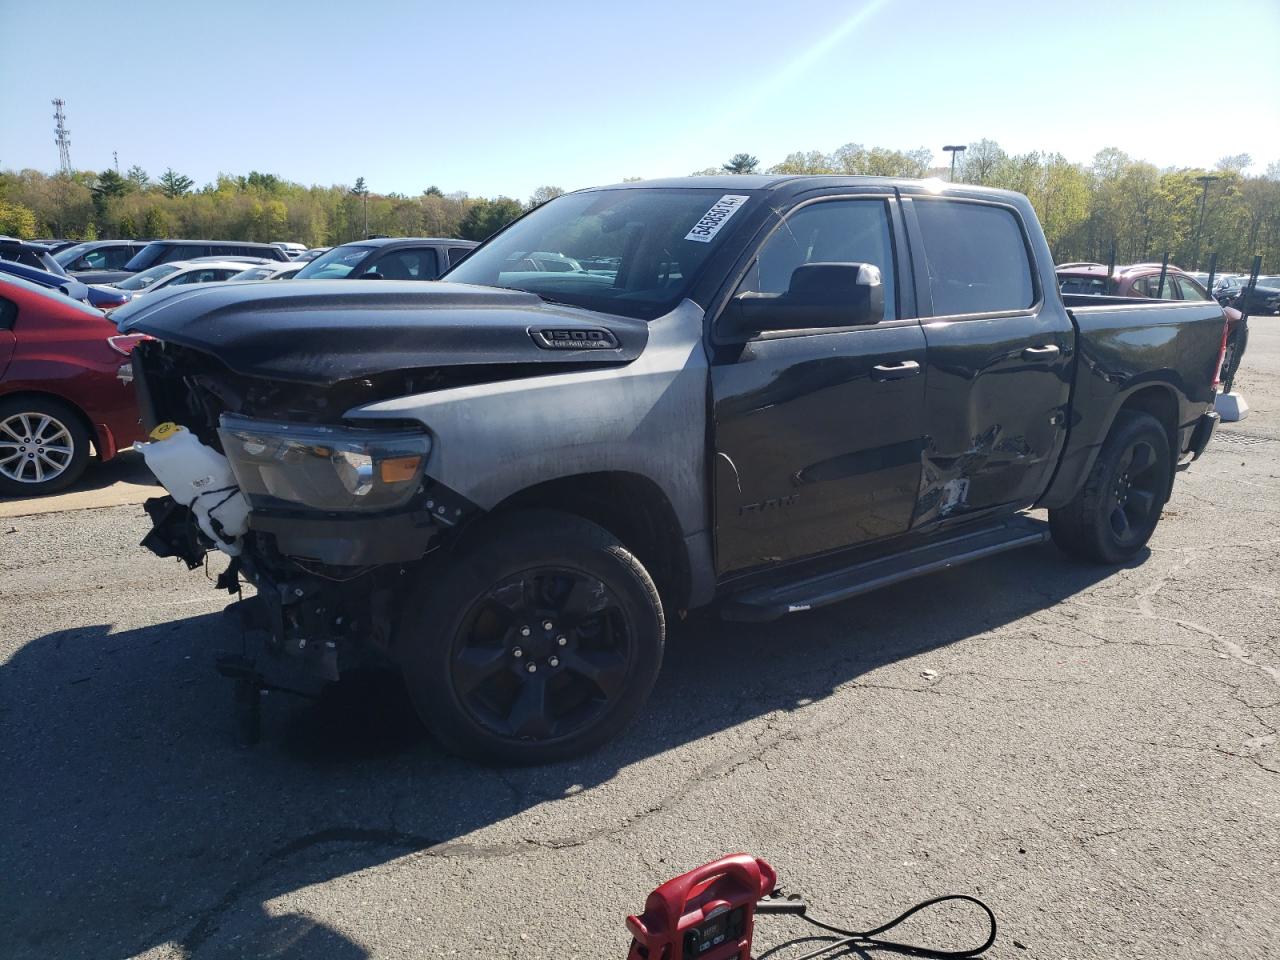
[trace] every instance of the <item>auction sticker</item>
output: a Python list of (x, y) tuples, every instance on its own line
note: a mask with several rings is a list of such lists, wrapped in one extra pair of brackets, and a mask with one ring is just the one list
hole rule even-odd
[(711, 241), (717, 233), (737, 210), (750, 198), (745, 195), (724, 195), (708, 210), (686, 236), (686, 240), (706, 243)]

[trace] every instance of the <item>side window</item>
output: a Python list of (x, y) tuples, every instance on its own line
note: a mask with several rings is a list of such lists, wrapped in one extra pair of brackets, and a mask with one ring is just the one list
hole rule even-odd
[(873, 264), (880, 269), (884, 286), (884, 319), (897, 318), (895, 271), (887, 205), (883, 200), (824, 200), (804, 207), (791, 215), (771, 235), (739, 287), (737, 292), (784, 293), (789, 287), (792, 274), (797, 267), (813, 262), (856, 262)]
[(467, 255), (471, 252), (470, 248), (453, 247), (448, 249), (448, 257), (449, 265), (452, 266), (456, 264)]
[(438, 276), (436, 251), (431, 248), (397, 250), (382, 256), (364, 272), (376, 273), (386, 279), (397, 280), (432, 280)]
[(920, 227), (935, 316), (986, 313), (1026, 309), (1034, 304), (1035, 294), (1031, 263), (1018, 220), (1010, 209), (983, 204), (947, 200), (915, 199), (913, 205)]
[(1207, 301), (1209, 298), (1207, 293), (1193, 280), (1187, 277), (1176, 277), (1175, 282), (1179, 291), (1179, 299), (1190, 301)]
[(106, 268), (111, 269), (118, 269), (124, 266), (134, 254), (133, 248), (126, 246), (108, 247), (101, 251), (104, 255)]
[(108, 255), (108, 250), (101, 249), (87, 253), (81, 258), (81, 262), (86, 265), (83, 269), (110, 269), (117, 265), (112, 263)]
[(209, 246), (194, 245), (196, 246), (176, 245), (166, 249), (162, 257), (158, 262), (170, 262), (193, 259), (210, 255)]

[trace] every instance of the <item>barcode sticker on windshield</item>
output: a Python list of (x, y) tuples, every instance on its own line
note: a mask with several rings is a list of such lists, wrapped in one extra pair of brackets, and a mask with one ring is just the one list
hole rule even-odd
[(685, 237), (686, 240), (709, 243), (729, 219), (750, 197), (743, 195), (724, 195), (709, 209)]

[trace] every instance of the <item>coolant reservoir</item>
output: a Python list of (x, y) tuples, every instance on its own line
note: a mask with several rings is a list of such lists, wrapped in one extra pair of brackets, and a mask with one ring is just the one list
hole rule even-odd
[(190, 508), (202, 530), (227, 554), (235, 556), (241, 552), (237, 539), (248, 530), (249, 504), (239, 488), (226, 457), (202, 443), (184, 427), (173, 423), (163, 423), (150, 432), (151, 442), (134, 444), (134, 448), (142, 453), (149, 468), (175, 501)]

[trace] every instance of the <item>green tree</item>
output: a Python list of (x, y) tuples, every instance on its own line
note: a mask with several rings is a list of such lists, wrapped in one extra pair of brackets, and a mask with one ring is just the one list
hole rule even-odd
[(184, 195), (192, 188), (194, 182), (188, 177), (178, 173), (171, 168), (167, 168), (160, 178), (160, 183), (165, 196), (174, 199)]
[(168, 225), (168, 219), (164, 211), (159, 206), (149, 206), (144, 217), (142, 234), (149, 239), (160, 239), (167, 238), (169, 234)]
[(144, 190), (150, 186), (150, 179), (146, 170), (137, 165), (133, 165), (127, 171), (125, 177), (135, 190)]
[(34, 211), (19, 203), (12, 202), (0, 197), (0, 233), (16, 237), (20, 239), (30, 239), (35, 237), (37, 232), (37, 223)]
[(961, 180), (968, 183), (982, 185), (988, 184), (1001, 164), (1007, 160), (1007, 155), (997, 142), (985, 138), (969, 145), (963, 154), (958, 175)]
[(483, 241), (520, 215), (524, 209), (519, 202), (507, 197), (500, 197), (492, 200), (477, 200), (469, 207), (459, 226), (459, 231), (463, 239)]
[(423, 192), (424, 196), (444, 197), (443, 191), (436, 185), (431, 185)]
[(128, 239), (135, 239), (138, 235), (138, 231), (132, 216), (126, 212), (120, 219), (117, 225), (117, 233), (118, 237)]
[(543, 186), (536, 189), (528, 201), (527, 208), (532, 209), (560, 196), (564, 194), (564, 190), (556, 186)]
[(756, 172), (759, 162), (757, 158), (747, 153), (737, 153), (720, 168), (725, 172), (733, 174), (750, 174)]
[(836, 173), (832, 159), (820, 151), (792, 152), (780, 163), (771, 168), (769, 172), (775, 174), (800, 175)]

